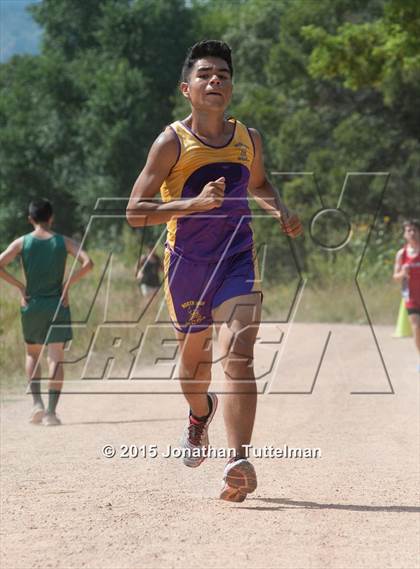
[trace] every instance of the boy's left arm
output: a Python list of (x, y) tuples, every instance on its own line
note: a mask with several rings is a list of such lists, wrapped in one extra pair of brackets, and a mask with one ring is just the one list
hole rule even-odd
[(70, 286), (74, 284), (86, 275), (94, 266), (92, 261), (86, 252), (82, 249), (78, 243), (67, 237), (64, 237), (67, 252), (75, 258), (81, 265), (79, 269), (71, 273), (68, 279), (63, 284), (63, 288), (62, 297), (64, 306), (68, 306), (68, 294)]
[(301, 223), (297, 215), (289, 210), (280, 198), (277, 190), (275, 189), (267, 178), (264, 165), (263, 157), (262, 142), (261, 137), (256, 129), (249, 129), (255, 148), (254, 159), (251, 168), (251, 173), (249, 185), (249, 189), (255, 198), (259, 206), (267, 211), (280, 222), (283, 232), (289, 236), (294, 238), (302, 234), (303, 230)]
[(9, 245), (4, 252), (0, 254), (0, 278), (1, 278), (18, 289), (21, 295), (21, 299), (22, 305), (26, 305), (26, 288), (24, 284), (8, 272), (4, 268), (11, 262), (21, 253), (22, 249), (23, 238), (18, 238)]

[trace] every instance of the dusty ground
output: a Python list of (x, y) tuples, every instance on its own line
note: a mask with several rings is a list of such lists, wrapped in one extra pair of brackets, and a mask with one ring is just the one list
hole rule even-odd
[[(1, 568), (66, 568), (117, 569), (222, 567), (241, 568), (414, 568), (419, 566), (419, 375), (415, 372), (416, 360), (412, 339), (393, 340), (391, 327), (376, 328), (377, 337), (395, 394), (350, 394), (354, 391), (390, 391), (389, 383), (368, 329), (359, 326), (297, 325), (284, 342), (279, 367), (274, 367), (266, 390), (295, 393), (260, 395), (253, 446), (320, 447), (322, 455), (319, 459), (254, 459), (260, 483), (256, 491), (244, 504), (230, 504), (217, 500), (224, 460), (210, 458), (197, 470), (186, 469), (176, 458), (105, 458), (100, 454), (104, 443), (114, 444), (119, 455), (121, 445), (157, 445), (161, 455), (170, 443), (176, 446), (185, 421), (186, 407), (180, 395), (145, 394), (63, 395), (58, 408), (64, 426), (50, 429), (28, 425), (29, 397), (5, 398), (2, 409), (1, 458)], [(210, 431), (212, 446), (225, 447), (222, 413), (218, 413)], [(328, 330), (333, 331), (315, 386), (313, 381)], [(259, 366), (270, 360), (270, 344), (258, 350)], [(103, 390), (103, 385), (92, 384), (92, 389)], [(105, 387), (110, 391), (117, 389), (108, 383)]]

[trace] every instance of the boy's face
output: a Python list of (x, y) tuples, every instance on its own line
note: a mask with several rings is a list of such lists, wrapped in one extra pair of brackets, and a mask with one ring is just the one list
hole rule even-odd
[(404, 231), (404, 237), (407, 241), (411, 242), (416, 241), (416, 242), (420, 242), (420, 232), (418, 228), (414, 225), (409, 224), (405, 226)]
[(228, 65), (224, 60), (216, 57), (208, 57), (197, 60), (191, 70), (188, 82), (181, 83), (181, 90), (183, 94), (190, 102), (193, 108), (197, 110), (225, 110), (229, 103), (232, 95), (232, 79)]

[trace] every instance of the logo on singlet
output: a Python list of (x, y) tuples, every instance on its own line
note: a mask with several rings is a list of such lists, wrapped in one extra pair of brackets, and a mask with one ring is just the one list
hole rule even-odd
[(235, 147), (239, 148), (240, 153), (238, 157), (239, 160), (242, 161), (246, 161), (248, 160), (247, 151), (249, 147), (245, 144), (240, 142), (236, 144), (235, 143)]

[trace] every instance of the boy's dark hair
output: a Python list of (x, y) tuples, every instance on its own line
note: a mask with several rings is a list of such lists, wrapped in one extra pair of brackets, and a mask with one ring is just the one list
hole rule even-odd
[(416, 229), (420, 231), (420, 220), (412, 218), (413, 219), (407, 219), (403, 221), (403, 225), (402, 223), (404, 229), (408, 226), (412, 226), (416, 227)]
[(181, 81), (186, 82), (188, 80), (192, 67), (197, 60), (207, 57), (216, 57), (225, 61), (229, 68), (231, 76), (233, 76), (233, 67), (232, 63), (231, 50), (228, 44), (222, 41), (216, 40), (204, 40), (195, 44), (188, 50), (187, 55), (182, 68)]
[(38, 199), (30, 202), (28, 210), (29, 215), (34, 221), (38, 223), (43, 222), (48, 222), (53, 215), (53, 211), (52, 204), (48, 200), (44, 199)]

